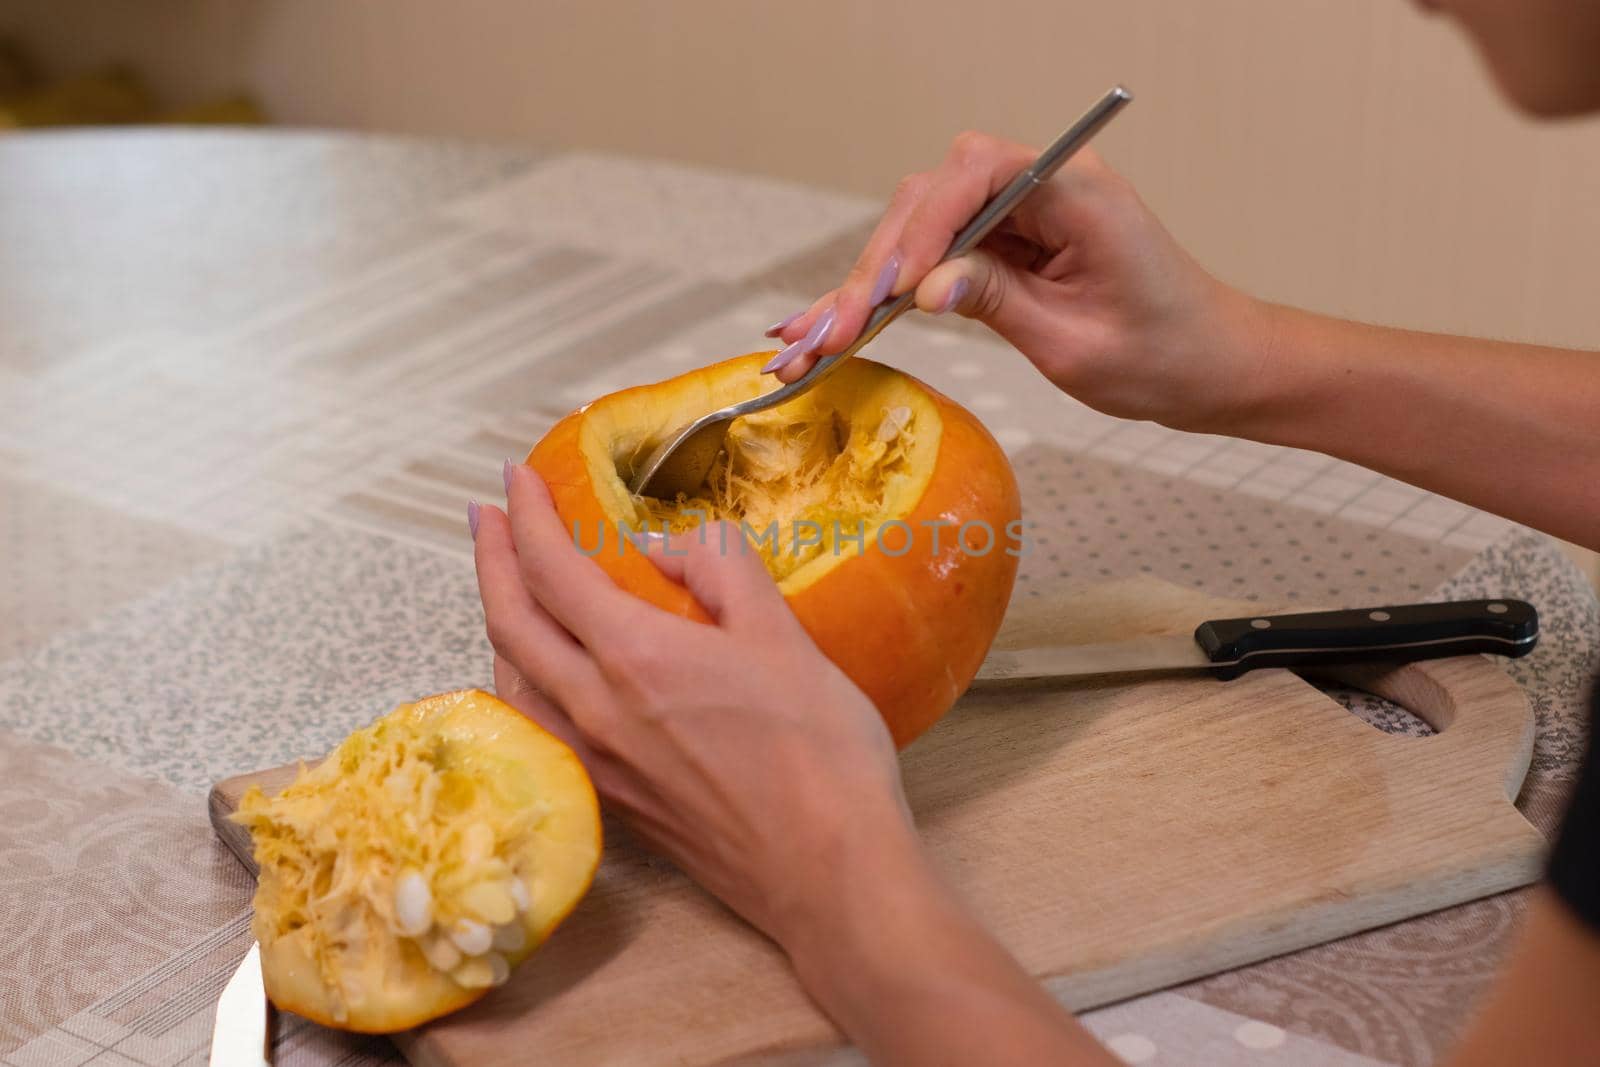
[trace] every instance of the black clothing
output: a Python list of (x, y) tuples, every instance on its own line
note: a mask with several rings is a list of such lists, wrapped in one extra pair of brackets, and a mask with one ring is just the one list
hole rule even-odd
[(1550, 882), (1567, 905), (1596, 933), (1600, 933), (1600, 746), (1596, 735), (1600, 728), (1600, 684), (1597, 684), (1591, 717), (1588, 751), (1576, 790), (1557, 836), (1548, 869)]

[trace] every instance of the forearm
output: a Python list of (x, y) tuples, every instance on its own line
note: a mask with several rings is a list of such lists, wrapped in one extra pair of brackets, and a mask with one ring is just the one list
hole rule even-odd
[(1503, 1064), (1522, 1063), (1554, 1067), (1590, 1065), (1600, 1062), (1600, 1017), (1595, 1013), (1596, 991), (1600, 986), (1600, 935), (1583, 924), (1548, 888), (1542, 886), (1534, 895), (1525, 923), (1510, 957), (1458, 1047), (1446, 1061), (1449, 1067), (1498, 1067)]
[(1223, 433), (1324, 452), (1592, 548), (1600, 547), (1600, 354), (1403, 331), (1338, 320), (1288, 308), (1254, 303), (1236, 336), (1251, 351), (1258, 378), (1240, 391), (1248, 398)]
[(815, 917), (787, 946), (807, 991), (875, 1064), (957, 1064), (1002, 1063), (1109, 1064), (1117, 1062), (970, 916), (937, 877), (914, 841), (877, 848), (836, 877), (848, 879), (826, 913)]

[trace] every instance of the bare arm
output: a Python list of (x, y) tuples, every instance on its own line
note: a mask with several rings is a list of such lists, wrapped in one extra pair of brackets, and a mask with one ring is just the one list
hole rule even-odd
[(874, 1064), (995, 1064), (1112, 1065), (1119, 1063), (993, 939), (934, 874), (915, 840), (880, 838), (841, 869), (841, 885), (829, 913), (806, 925), (788, 947), (798, 974), (811, 996), (862, 1048)]
[[(951, 235), (1034, 155), (1031, 149), (974, 133), (961, 137), (937, 169), (905, 179), (847, 281), (774, 332), (790, 343), (778, 377), (793, 380), (819, 355), (842, 350), (860, 329), (874, 291), (911, 292), (924, 312), (950, 311), (981, 320), (1010, 342), (1059, 388), (1109, 414), (1326, 452), (1593, 548), (1600, 544), (1600, 355), (1379, 328), (1261, 303), (1221, 283), (1201, 268), (1151, 214), (1129, 184), (1087, 150), (1038, 191), (979, 252), (938, 266)], [(830, 328), (813, 330), (831, 310)]]
[[(1034, 150), (976, 133), (959, 138), (938, 168), (906, 178), (844, 285), (771, 330), (787, 344), (777, 375), (793, 381), (820, 355), (842, 351), (865, 322), (872, 294), (914, 292), (920, 310), (978, 318), (1017, 348), (1047, 379), (1084, 402), (1113, 415), (1324, 452), (1600, 550), (1600, 354), (1408, 332), (1342, 321), (1254, 300), (1212, 278), (1176, 243), (1124, 181), (1089, 150), (1045, 185), (982, 250), (954, 262), (937, 264), (953, 233), (1030, 159)], [(1600, 987), (1600, 940), (1544, 893), (1485, 1011), (1453, 1060), (1457, 1067), (1520, 1062), (1561, 1065), (1600, 1062), (1600, 1029), (1593, 996)], [(940, 1004), (941, 990), (922, 989), (924, 1003)], [(868, 983), (871, 971), (841, 979)]]
[(1445, 1062), (1445, 1067), (1500, 1067), (1507, 1064), (1538, 1064), (1544, 1067), (1582, 1067), (1600, 1062), (1600, 1017), (1596, 998), (1600, 985), (1600, 936), (1577, 919), (1552, 892), (1540, 888), (1510, 958), (1457, 1050)]
[(1238, 436), (1325, 452), (1594, 549), (1600, 547), (1600, 354), (1379, 328), (1275, 306), (1255, 305), (1240, 326), (1244, 346), (1254, 354), (1262, 387), (1245, 391), (1256, 400), (1225, 430)]

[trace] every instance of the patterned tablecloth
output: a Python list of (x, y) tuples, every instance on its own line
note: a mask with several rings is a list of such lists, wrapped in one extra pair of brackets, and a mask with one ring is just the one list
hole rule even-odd
[[(776, 183), (631, 160), (344, 135), (154, 132), (35, 134), (0, 139), (0, 1063), (21, 1067), (203, 1063), (213, 1000), (247, 943), (248, 878), (209, 833), (202, 798), (213, 779), (318, 753), (399, 700), (490, 679), (463, 515), (467, 498), (498, 498), (502, 456), (521, 456), (554, 417), (602, 392), (761, 346), (760, 329), (839, 280), (875, 215), (874, 203)], [(1469, 595), (1522, 595), (1543, 611), (1545, 641), (1511, 669), (1538, 711), (1533, 771), (1518, 804), (1540, 829), (1550, 830), (1582, 747), (1581, 691), (1594, 668), (1600, 628), (1593, 591), (1550, 541), (1513, 525), (1319, 455), (1187, 434), (1101, 416), (1058, 394), (1006, 346), (971, 324), (912, 316), (874, 343), (873, 357), (907, 368), (977, 411), (1015, 459), (1035, 537), (1016, 595), (1053, 596), (1093, 581), (1146, 573), (1225, 596), (1327, 603)], [(1526, 895), (1513, 892), (1090, 1013), (1085, 1019), (1128, 1063), (1426, 1064), (1447, 1045), (1507, 947)], [(291, 1022), (280, 1036), (279, 1063), (387, 1062), (393, 1048)], [(1397, 708), (1352, 697), (1352, 707), (1388, 730), (1421, 727)]]

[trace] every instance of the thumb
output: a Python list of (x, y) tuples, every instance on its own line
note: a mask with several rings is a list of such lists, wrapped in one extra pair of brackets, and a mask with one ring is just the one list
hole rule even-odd
[(1041, 307), (1025, 281), (1028, 272), (982, 248), (937, 266), (925, 276), (916, 289), (916, 303), (919, 309), (932, 314), (954, 313), (983, 322), (1003, 336), (1011, 337), (1027, 333), (1026, 327), (1041, 314)]

